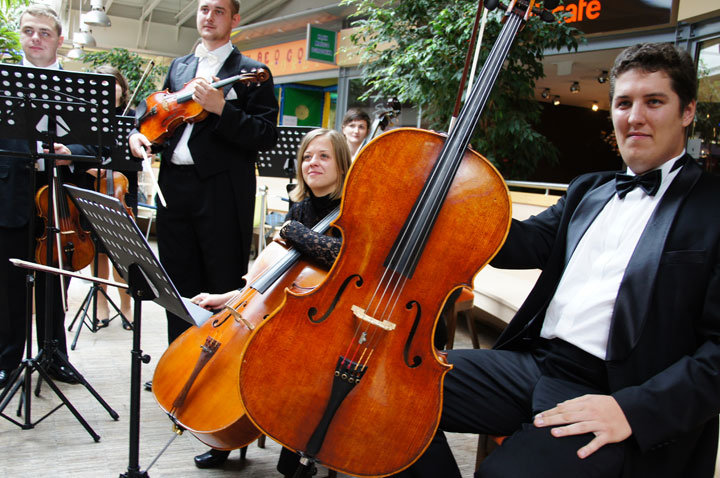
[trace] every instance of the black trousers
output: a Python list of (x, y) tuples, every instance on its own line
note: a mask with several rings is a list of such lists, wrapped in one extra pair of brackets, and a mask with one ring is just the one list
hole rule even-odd
[[(55, 341), (58, 352), (66, 358), (68, 357), (65, 327), (65, 313), (59, 276), (52, 275), (51, 280), (53, 281), (52, 292), (52, 321), (49, 328), (50, 332), (48, 339)], [(35, 306), (36, 318), (35, 316), (38, 348), (45, 348), (46, 328), (46, 280), (47, 274), (36, 271), (35, 280)], [(69, 278), (64, 278), (66, 294), (69, 287), (70, 282)]]
[(26, 318), (26, 270), (12, 265), (7, 259), (12, 258), (26, 259), (28, 254), (28, 227), (10, 228), (0, 227), (0, 369), (9, 370), (16, 368), (20, 363), (24, 355)]
[[(248, 233), (239, 222), (233, 184), (228, 175), (220, 174), (200, 180), (193, 166), (170, 166), (163, 164), (160, 186), (168, 207), (163, 207), (158, 200), (157, 221), (158, 249), (161, 262), (181, 295), (190, 298), (202, 292), (221, 293), (241, 287), (244, 282), (242, 278), (247, 271), (249, 252), (241, 247), (240, 234)], [(168, 339), (170, 343), (191, 325), (168, 311)], [(254, 204), (247, 204), (247, 208), (254, 208)]]
[(608, 388), (604, 365), (602, 361), (565, 342), (556, 339), (551, 341), (542, 340), (532, 352), (520, 352), (496, 350), (453, 350), (448, 352), (448, 359), (455, 367), (447, 374), (444, 385), (444, 400), (440, 428), (423, 456), (408, 469), (395, 476), (400, 477), (429, 477), (460, 478), (460, 472), (442, 431), (508, 436), (501, 446), (485, 459), (476, 473), (476, 477), (518, 478), (531, 477), (617, 477), (621, 474), (624, 455), (624, 444), (606, 445), (586, 459), (578, 458), (576, 452), (595, 436), (589, 434), (560, 438), (552, 437), (549, 428), (536, 428), (531, 422), (537, 413), (552, 408), (560, 402), (587, 394), (606, 394)]

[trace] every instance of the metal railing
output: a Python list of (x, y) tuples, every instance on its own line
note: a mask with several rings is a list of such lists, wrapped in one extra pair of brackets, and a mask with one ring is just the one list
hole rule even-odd
[(541, 182), (522, 181), (514, 180), (509, 180), (505, 182), (509, 188), (521, 188), (534, 189), (545, 190), (544, 195), (549, 195), (550, 191), (566, 191), (568, 187), (568, 184), (559, 183)]

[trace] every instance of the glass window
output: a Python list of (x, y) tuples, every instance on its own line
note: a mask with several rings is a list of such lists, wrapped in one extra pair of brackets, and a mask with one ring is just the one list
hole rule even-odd
[(692, 128), (690, 136), (700, 145), (700, 160), (707, 170), (716, 174), (720, 174), (720, 118), (720, 38), (703, 43), (700, 53), (698, 65), (698, 77), (699, 81), (698, 100), (695, 122)]

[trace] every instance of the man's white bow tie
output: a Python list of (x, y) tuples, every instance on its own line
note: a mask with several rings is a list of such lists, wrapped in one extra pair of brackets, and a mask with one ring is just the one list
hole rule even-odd
[(201, 43), (196, 47), (195, 56), (199, 59), (204, 59), (210, 63), (210, 64), (214, 64), (219, 63), (219, 60), (212, 52), (208, 51), (206, 47)]

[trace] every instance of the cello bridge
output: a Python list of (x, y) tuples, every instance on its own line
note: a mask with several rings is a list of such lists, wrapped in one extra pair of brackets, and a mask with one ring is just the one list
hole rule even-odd
[(354, 304), (351, 308), (355, 316), (361, 320), (367, 322), (380, 328), (387, 331), (391, 331), (395, 329), (396, 324), (387, 320), (383, 320), (381, 321), (370, 316), (365, 313), (365, 310), (355, 305)]
[(237, 311), (233, 308), (228, 305), (225, 305), (224, 310), (232, 315), (236, 320), (237, 321), (241, 322), (250, 330), (254, 330), (254, 325), (246, 320), (242, 315), (241, 313)]

